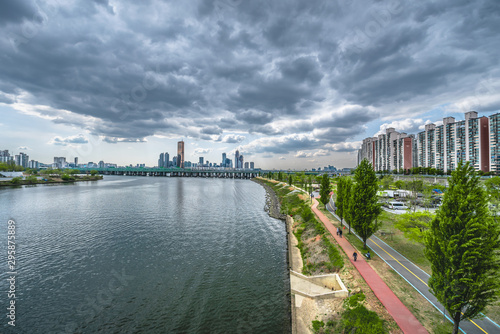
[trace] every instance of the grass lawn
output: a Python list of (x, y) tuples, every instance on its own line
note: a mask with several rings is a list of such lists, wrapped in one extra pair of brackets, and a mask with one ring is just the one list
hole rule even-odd
[[(430, 263), (424, 255), (424, 244), (413, 242), (406, 238), (400, 230), (394, 227), (394, 221), (398, 219), (398, 215), (388, 212), (384, 210), (379, 217), (378, 220), (381, 224), (379, 231), (376, 235), (397, 251), (407, 258), (426, 272), (430, 274), (431, 270)], [(385, 235), (379, 232), (381, 231), (385, 232)]]

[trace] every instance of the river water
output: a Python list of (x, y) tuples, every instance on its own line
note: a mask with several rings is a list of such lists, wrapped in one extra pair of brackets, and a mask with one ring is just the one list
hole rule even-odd
[[(290, 330), (289, 282), (286, 259), (286, 231), (284, 222), (269, 217), (265, 211), (265, 190), (259, 185), (248, 180), (188, 178), (105, 176), (103, 181), (0, 189), (0, 233), (1, 257), (0, 304), (2, 311), (0, 333), (284, 333)], [(15, 220), (15, 274), (8, 274), (7, 252), (9, 219)], [(7, 307), (15, 300), (15, 328), (8, 324)], [(8, 280), (12, 275), (15, 279), (15, 298), (7, 296), (11, 286)]]

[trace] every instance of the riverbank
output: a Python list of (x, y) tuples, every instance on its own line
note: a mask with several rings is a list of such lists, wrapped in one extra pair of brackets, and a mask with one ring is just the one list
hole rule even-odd
[(46, 179), (36, 179), (28, 177), (24, 179), (16, 178), (4, 181), (0, 179), (0, 187), (7, 187), (27, 185), (48, 184), (70, 183), (86, 181), (96, 181), (104, 179), (102, 175), (97, 175), (93, 176), (89, 175), (83, 176), (73, 176), (69, 179), (63, 179), (59, 177), (50, 177)]
[(273, 189), (268, 185), (258, 178), (254, 178), (253, 181), (263, 186), (266, 191), (266, 200), (265, 211), (268, 212), (271, 217), (285, 221), (287, 216), (281, 213), (281, 206), (278, 197)]
[[(402, 333), (392, 317), (379, 301), (362, 277), (349, 260), (348, 256), (338, 246), (333, 236), (326, 232), (310, 209), (310, 200), (309, 196), (282, 182), (263, 179), (258, 183), (265, 183), (269, 188), (268, 192), (274, 193), (279, 206), (290, 215), (287, 219), (288, 245), (288, 256), (290, 269), (308, 276), (338, 274), (341, 280), (349, 292), (349, 299), (359, 300), (362, 307), (354, 309), (347, 306), (344, 298), (317, 299), (295, 294), (291, 294), (292, 333), (323, 333), (347, 330), (349, 331), (356, 327), (372, 326), (377, 329), (372, 333)], [(369, 314), (370, 322), (364, 317)]]

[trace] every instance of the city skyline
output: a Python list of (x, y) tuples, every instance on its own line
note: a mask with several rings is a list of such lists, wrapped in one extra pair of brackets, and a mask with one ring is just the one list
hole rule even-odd
[(187, 4), (159, 1), (128, 3), (110, 0), (97, 2), (26, 1), (0, 3), (0, 42), (4, 58), (0, 65), (0, 120), (1, 146), (14, 154), (21, 152), (40, 162), (51, 162), (54, 157), (65, 156), (71, 162), (76, 156), (82, 161), (99, 161), (105, 159), (120, 165), (137, 164), (157, 165), (158, 152), (176, 152), (176, 143), (182, 138), (186, 143), (185, 160), (196, 162), (202, 155), (206, 160), (219, 162), (222, 152), (232, 157), (236, 150), (263, 169), (309, 169), (321, 166), (354, 167), (362, 139), (392, 127), (402, 132), (417, 133), (424, 130), (426, 124), (448, 116), (460, 119), (464, 112), (474, 110), (487, 117), (500, 111), (500, 69), (497, 53), (498, 20), (500, 16), (500, 4), (496, 1), (479, 0), (472, 3), (451, 1), (407, 3), (402, 1), (363, 2), (318, 0), (305, 2), (220, 0), (191, 2)]

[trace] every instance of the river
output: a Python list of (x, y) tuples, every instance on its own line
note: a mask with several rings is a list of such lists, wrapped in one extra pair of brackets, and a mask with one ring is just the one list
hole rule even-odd
[[(265, 189), (250, 180), (150, 177), (105, 176), (104, 180), (69, 184), (27, 186), (0, 190), (0, 232), (1, 258), (0, 302), (3, 312), (0, 328), (3, 333), (284, 333), (290, 331), (289, 281), (286, 258), (286, 230), (284, 222), (269, 217), (265, 211)], [(15, 232), (15, 274), (9, 274), (7, 258), (8, 230)], [(8, 324), (7, 307), (15, 300), (15, 327)], [(12, 286), (8, 280), (13, 275), (15, 279), (15, 298), (7, 296)], [(8, 229), (8, 219), (14, 220), (14, 228)]]

